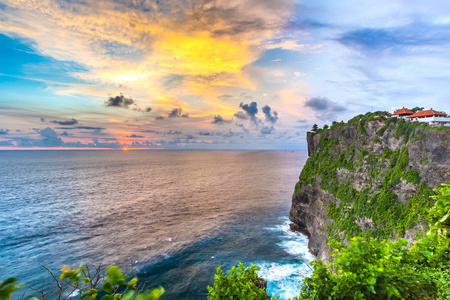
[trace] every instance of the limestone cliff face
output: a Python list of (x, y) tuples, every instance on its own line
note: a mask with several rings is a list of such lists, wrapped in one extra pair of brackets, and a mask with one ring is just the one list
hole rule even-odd
[(337, 123), (330, 129), (316, 133), (308, 133), (307, 137), (309, 158), (303, 169), (293, 195), (290, 219), (309, 235), (309, 249), (320, 259), (329, 259), (327, 240), (334, 238), (345, 244), (352, 236), (359, 235), (372, 236), (393, 239), (401, 237), (411, 240), (416, 239), (416, 233), (424, 232), (426, 223), (424, 217), (426, 209), (432, 204), (429, 196), (432, 190), (442, 183), (450, 183), (450, 131), (415, 125), (366, 114), (355, 121), (344, 124)]

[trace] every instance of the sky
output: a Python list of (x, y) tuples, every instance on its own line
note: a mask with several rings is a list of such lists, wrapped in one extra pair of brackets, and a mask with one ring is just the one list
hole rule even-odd
[(268, 149), (306, 149), (305, 133), (315, 124), (321, 126), (366, 112), (416, 106), (450, 112), (450, 1), (381, 0), (377, 1), (348, 0), (100, 0), (0, 0), (0, 149)]

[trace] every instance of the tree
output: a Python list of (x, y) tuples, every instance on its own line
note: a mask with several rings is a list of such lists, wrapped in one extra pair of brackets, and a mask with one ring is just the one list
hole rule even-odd
[(313, 132), (317, 131), (318, 127), (317, 123), (316, 125), (315, 123), (312, 127), (311, 131), (315, 131)]
[(416, 113), (416, 112), (424, 110), (424, 107), (415, 107), (410, 110), (414, 112)]

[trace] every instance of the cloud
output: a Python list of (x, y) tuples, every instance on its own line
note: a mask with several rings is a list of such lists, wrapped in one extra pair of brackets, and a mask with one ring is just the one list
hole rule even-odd
[(265, 135), (268, 134), (272, 134), (275, 130), (274, 126), (265, 126), (261, 128), (261, 133)]
[(189, 116), (189, 114), (182, 114), (182, 108), (175, 108), (169, 113), (168, 114), (167, 118), (180, 118), (180, 117), (184, 118), (188, 118)]
[(316, 111), (333, 111), (337, 112), (347, 110), (342, 106), (331, 101), (324, 97), (312, 97), (304, 103), (304, 106), (312, 109)]
[(182, 132), (177, 130), (171, 131), (173, 130), (171, 130), (166, 133), (169, 135), (177, 135), (182, 134)]
[(46, 128), (41, 130), (42, 129), (36, 129), (36, 133), (37, 132), (42, 136), (49, 139), (57, 139), (58, 137), (58, 136), (57, 132), (52, 129), (53, 128), (47, 127)]
[(146, 133), (159, 133), (159, 131), (151, 130), (142, 130), (139, 132)]
[(165, 118), (161, 115), (157, 115), (159, 116), (155, 117), (155, 120), (162, 120)]
[(92, 130), (102, 130), (106, 129), (103, 127), (99, 127), (85, 126), (75, 126), (73, 127), (55, 127), (56, 129), (71, 130), (75, 129)]
[[(264, 44), (264, 48), (268, 50), (275, 49), (280, 49), (294, 51), (302, 52), (307, 51), (311, 52), (312, 51), (317, 51), (321, 49), (322, 47), (321, 45), (317, 45), (299, 44), (297, 40), (291, 40), (293, 39), (289, 40), (284, 40), (277, 42), (271, 42), (265, 45)], [(277, 61), (279, 60), (275, 60), (273, 61)]]
[(265, 116), (265, 120), (270, 123), (275, 124), (278, 119), (278, 113), (274, 111), (273, 112), (272, 114), (271, 109), (268, 105), (267, 105), (263, 107), (262, 110)]
[(423, 23), (414, 22), (401, 26), (383, 28), (375, 28), (369, 27), (347, 32), (335, 40), (346, 46), (370, 52), (395, 48), (398, 50), (406, 48), (446, 45), (450, 42), (450, 24), (428, 23)]
[(73, 125), (78, 124), (78, 121), (76, 119), (72, 118), (71, 120), (65, 121), (60, 121), (54, 120), (49, 122), (54, 123), (65, 126), (69, 125)]
[(258, 123), (258, 119), (256, 116), (257, 112), (258, 114), (257, 104), (256, 102), (252, 102), (249, 104), (244, 104), (242, 101), (239, 106), (241, 108), (242, 108), (249, 117), (252, 122), (257, 125)]
[(145, 136), (133, 134), (130, 135), (125, 137), (134, 138), (145, 138)]
[(241, 111), (238, 112), (233, 115), (233, 116), (239, 119), (245, 120), (249, 119), (249, 116), (243, 112)]
[(67, 131), (65, 131), (60, 135), (63, 136), (68, 136), (69, 134), (68, 135)]
[(7, 133), (11, 130), (7, 129), (3, 130), (4, 129), (0, 129), (0, 134), (9, 134)]
[(231, 122), (231, 120), (227, 120), (220, 116), (221, 115), (218, 115), (214, 116), (213, 122), (212, 120), (211, 122), (212, 124), (223, 125), (223, 124)]
[(125, 95), (121, 94), (114, 97), (109, 97), (108, 99), (104, 104), (109, 107), (115, 107), (128, 108), (133, 105), (137, 105), (136, 104), (135, 100), (130, 97), (129, 98), (124, 96)]
[(236, 134), (230, 129), (229, 131), (221, 135), (225, 138), (227, 138), (232, 137)]
[(152, 108), (149, 106), (142, 108), (137, 104), (135, 100), (130, 97), (125, 97), (121, 92), (120, 95), (113, 97), (109, 97), (107, 101), (104, 102), (105, 105), (109, 107), (116, 107), (127, 108), (125, 109), (131, 108), (136, 111), (151, 112)]
[(213, 136), (214, 134), (210, 132), (204, 132), (200, 131), (199, 134), (201, 136)]
[(42, 116), (40, 119), (41, 122), (45, 122), (45, 120)]

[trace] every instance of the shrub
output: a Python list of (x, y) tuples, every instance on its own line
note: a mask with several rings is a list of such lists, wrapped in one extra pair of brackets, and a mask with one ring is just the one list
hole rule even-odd
[(234, 299), (240, 299), (244, 300), (249, 299), (256, 300), (279, 299), (277, 298), (271, 298), (265, 290), (256, 286), (255, 283), (260, 280), (256, 272), (260, 269), (255, 265), (247, 267), (240, 262), (238, 266), (234, 266), (229, 270), (227, 275), (223, 272), (220, 266), (216, 268), (217, 273), (214, 277), (214, 283), (213, 287), (209, 286), (207, 287), (208, 291), (208, 299), (211, 300)]
[(313, 261), (314, 270), (312, 276), (304, 280), (300, 294), (296, 299), (438, 299), (450, 299), (450, 272), (449, 249), (450, 188), (450, 184), (444, 184), (435, 190), (436, 195), (431, 197), (436, 201), (428, 216), (432, 228), (425, 237), (419, 240), (410, 248), (406, 240), (388, 241), (371, 238), (353, 237), (349, 245), (339, 248), (340, 244), (333, 240), (328, 244), (330, 249), (334, 249), (331, 254), (334, 259), (332, 263), (319, 261)]
[[(44, 267), (51, 274), (55, 281), (55, 285), (52, 290), (46, 291), (43, 289), (37, 290), (41, 295), (42, 300), (47, 299), (67, 299), (76, 292), (80, 293), (79, 299), (88, 300), (95, 300), (101, 295), (101, 300), (113, 300), (117, 299), (128, 300), (158, 300), (165, 290), (162, 287), (155, 289), (142, 292), (142, 287), (138, 284), (138, 278), (136, 277), (128, 280), (127, 276), (121, 273), (121, 270), (116, 266), (109, 266), (104, 270), (99, 267), (91, 269), (87, 267), (83, 266), (76, 268), (71, 268), (64, 266), (61, 269), (62, 273), (58, 279), (51, 271)], [(0, 284), (0, 299), (10, 299), (12, 293), (21, 286), (13, 285), (17, 280), (14, 278), (9, 278)]]

